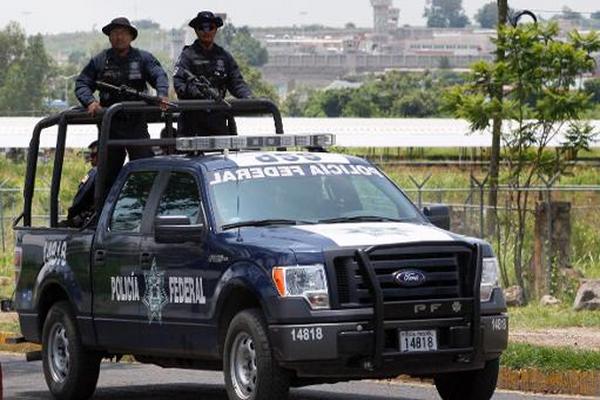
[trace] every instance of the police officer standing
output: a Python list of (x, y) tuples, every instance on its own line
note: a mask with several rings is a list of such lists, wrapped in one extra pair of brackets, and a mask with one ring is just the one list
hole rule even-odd
[[(176, 65), (174, 80), (174, 87), (179, 99), (208, 99), (196, 84), (188, 72), (197, 77), (203, 76), (218, 90), (222, 99), (228, 90), (235, 98), (248, 98), (252, 96), (252, 92), (244, 80), (237, 64), (232, 55), (214, 42), (217, 31), (223, 24), (222, 18), (209, 11), (203, 11), (198, 13), (196, 17), (190, 21), (189, 26), (194, 28), (198, 39), (191, 45), (184, 47)], [(189, 111), (182, 114), (179, 118), (178, 129), (179, 135), (187, 136), (208, 134), (213, 135), (227, 134), (227, 115), (222, 112)]]
[[(167, 75), (156, 58), (151, 53), (131, 47), (131, 42), (136, 39), (138, 32), (126, 17), (114, 18), (108, 25), (103, 27), (102, 32), (109, 37), (111, 48), (103, 51), (91, 59), (76, 80), (75, 93), (82, 105), (86, 107), (90, 115), (94, 116), (104, 108), (123, 101), (138, 100), (125, 94), (107, 91), (103, 89), (99, 89), (99, 101), (93, 96), (97, 87), (96, 81), (102, 81), (117, 86), (126, 85), (142, 92), (147, 91), (147, 82), (157, 90), (157, 95), (167, 101), (169, 83)], [(148, 139), (149, 135), (146, 121), (144, 115), (139, 113), (132, 114), (118, 113), (111, 123), (110, 139)], [(111, 186), (125, 160), (125, 148), (112, 148), (108, 154), (107, 185)], [(153, 156), (152, 149), (144, 147), (132, 147), (127, 147), (127, 152), (131, 160)], [(165, 103), (162, 108), (167, 108)]]

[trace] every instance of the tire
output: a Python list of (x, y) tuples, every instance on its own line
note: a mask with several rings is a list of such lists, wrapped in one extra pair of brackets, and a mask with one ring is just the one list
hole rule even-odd
[(101, 357), (96, 353), (86, 350), (82, 345), (80, 336), (72, 310), (68, 302), (62, 301), (54, 304), (50, 309), (44, 322), (42, 341), (42, 357), (44, 374), (49, 390), (57, 400), (82, 400), (89, 399), (94, 393), (98, 379)]
[(434, 377), (434, 382), (439, 394), (443, 400), (489, 400), (493, 395), (496, 387), (499, 370), (499, 358), (486, 362), (485, 367), (480, 370), (441, 374)]
[(290, 382), (288, 373), (279, 366), (273, 356), (267, 334), (266, 325), (260, 311), (253, 309), (242, 311), (235, 316), (228, 327), (224, 345), (223, 368), (227, 393), (230, 400), (284, 400), (288, 398)]

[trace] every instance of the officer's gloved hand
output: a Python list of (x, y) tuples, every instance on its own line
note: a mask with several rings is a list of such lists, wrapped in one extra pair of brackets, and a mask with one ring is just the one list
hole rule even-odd
[(198, 87), (194, 84), (188, 84), (186, 90), (190, 98), (195, 99), (202, 99), (203, 97), (202, 93)]

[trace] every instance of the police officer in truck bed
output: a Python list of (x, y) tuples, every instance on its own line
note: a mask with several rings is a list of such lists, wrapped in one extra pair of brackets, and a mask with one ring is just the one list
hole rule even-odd
[[(203, 11), (190, 21), (189, 26), (194, 29), (198, 38), (192, 45), (184, 47), (176, 65), (175, 74), (173, 78), (175, 90), (179, 99), (206, 99), (206, 97), (190, 77), (187, 70), (197, 77), (205, 77), (219, 92), (223, 98), (228, 90), (235, 98), (250, 98), (253, 94), (244, 80), (237, 64), (232, 55), (214, 42), (217, 31), (223, 24), (222, 18), (209, 11)], [(228, 133), (226, 114), (221, 112), (190, 111), (182, 113), (179, 118), (178, 127), (178, 133), (183, 136), (204, 135), (216, 135)]]
[[(77, 79), (75, 89), (75, 94), (80, 102), (92, 116), (107, 107), (119, 102), (135, 100), (124, 94), (107, 91), (102, 88), (99, 92), (99, 101), (94, 96), (94, 92), (97, 88), (96, 81), (102, 81), (117, 86), (126, 85), (142, 92), (146, 91), (148, 83), (157, 90), (157, 95), (167, 101), (169, 84), (167, 75), (156, 58), (151, 53), (131, 47), (131, 43), (138, 35), (137, 28), (126, 18), (120, 17), (114, 19), (107, 25), (103, 27), (102, 32), (109, 37), (111, 48), (101, 52), (90, 60)], [(143, 114), (117, 114), (111, 124), (110, 139), (148, 139), (149, 135), (146, 121)], [(125, 160), (125, 148), (111, 148), (108, 156), (107, 187), (111, 186)], [(152, 149), (145, 147), (133, 147), (127, 147), (127, 152), (130, 160), (153, 156)]]

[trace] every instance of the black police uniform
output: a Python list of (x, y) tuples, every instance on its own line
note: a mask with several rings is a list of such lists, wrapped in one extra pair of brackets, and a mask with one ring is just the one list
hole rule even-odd
[[(95, 100), (93, 93), (97, 89), (96, 82), (103, 81), (117, 86), (127, 85), (139, 91), (145, 91), (147, 82), (156, 89), (158, 96), (167, 97), (169, 84), (167, 75), (156, 58), (150, 53), (139, 49), (131, 48), (126, 57), (119, 57), (114, 49), (107, 49), (92, 58), (76, 80), (75, 93), (82, 105), (86, 107)], [(111, 124), (110, 139), (145, 139), (149, 138), (147, 123), (142, 114), (120, 114), (116, 115)], [(111, 148), (108, 157), (107, 185), (111, 185), (122, 167), (125, 157), (125, 148)], [(137, 100), (126, 95), (100, 89), (100, 105), (105, 108), (119, 102)], [(142, 147), (127, 147), (130, 160), (154, 156), (151, 149)]]
[[(188, 70), (197, 77), (203, 76), (210, 81), (223, 97), (228, 90), (235, 98), (248, 98), (252, 96), (252, 92), (244, 80), (237, 64), (232, 55), (221, 47), (215, 44), (208, 50), (202, 47), (198, 39), (192, 45), (184, 47), (176, 65), (175, 74), (173, 78), (175, 90), (179, 99), (204, 99), (201, 92), (187, 77), (184, 70)], [(178, 135), (182, 136), (199, 135), (219, 135), (228, 134), (226, 119), (226, 114), (221, 112), (188, 112), (180, 114), (178, 125)]]
[(67, 226), (76, 227), (80, 227), (92, 215), (93, 211), (94, 192), (97, 168), (93, 167), (82, 180), (79, 185), (78, 190), (73, 200), (72, 206), (68, 208), (67, 222)]

